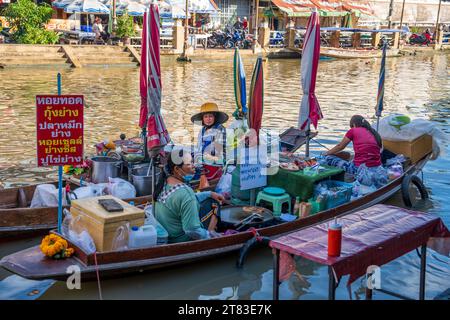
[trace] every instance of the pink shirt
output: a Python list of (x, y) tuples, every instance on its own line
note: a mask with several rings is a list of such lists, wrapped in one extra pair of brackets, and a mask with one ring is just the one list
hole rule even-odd
[(378, 145), (375, 138), (372, 133), (365, 128), (361, 127), (358, 127), (350, 129), (345, 136), (353, 142), (353, 146), (355, 153), (353, 162), (357, 166), (364, 164), (368, 167), (373, 167), (381, 165), (380, 147)]

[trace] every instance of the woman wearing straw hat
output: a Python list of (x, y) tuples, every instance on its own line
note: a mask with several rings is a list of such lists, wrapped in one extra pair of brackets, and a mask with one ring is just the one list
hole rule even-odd
[(221, 174), (221, 170), (226, 158), (226, 130), (222, 124), (226, 122), (229, 118), (227, 114), (219, 110), (217, 104), (212, 102), (205, 102), (200, 108), (200, 112), (191, 117), (191, 121), (195, 124), (203, 125), (199, 133), (198, 138), (198, 142), (196, 150), (196, 156), (209, 172), (205, 175), (208, 179), (219, 178)]

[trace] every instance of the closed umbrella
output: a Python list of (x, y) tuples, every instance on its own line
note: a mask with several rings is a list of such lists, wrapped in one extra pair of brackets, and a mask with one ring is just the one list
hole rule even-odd
[(259, 141), (259, 133), (261, 126), (263, 110), (264, 91), (263, 80), (263, 66), (262, 57), (258, 57), (255, 65), (252, 77), (250, 88), (250, 97), (248, 115), (249, 127), (255, 130)]
[(387, 41), (385, 41), (382, 48), (382, 57), (380, 69), (379, 80), (377, 96), (377, 102), (375, 110), (376, 111), (375, 113), (377, 117), (377, 132), (378, 130), (379, 124), (379, 120), (382, 114), (383, 108), (384, 93), (385, 71), (386, 52), (387, 48)]
[(307, 136), (306, 156), (309, 156), (309, 144), (310, 126), (311, 122), (317, 129), (318, 121), (323, 118), (319, 103), (316, 97), (315, 92), (316, 81), (320, 52), (320, 25), (318, 11), (314, 11), (309, 18), (302, 51), (301, 68), (301, 78), (303, 93), (302, 101), (300, 106), (299, 119), (298, 125), (301, 130), (306, 132)]
[(145, 47), (141, 50), (146, 50), (146, 61), (145, 61), (147, 76), (146, 75), (147, 98), (147, 146), (149, 153), (156, 154), (165, 145), (170, 141), (170, 139), (161, 114), (161, 78), (160, 55), (160, 26), (159, 11), (156, 4), (150, 4), (150, 10), (145, 14), (148, 14), (145, 27), (147, 27)]
[(247, 112), (246, 81), (246, 77), (244, 68), (241, 56), (240, 55), (239, 50), (236, 46), (234, 57), (234, 86), (236, 106), (236, 110), (234, 114), (235, 118), (239, 119), (245, 116)]

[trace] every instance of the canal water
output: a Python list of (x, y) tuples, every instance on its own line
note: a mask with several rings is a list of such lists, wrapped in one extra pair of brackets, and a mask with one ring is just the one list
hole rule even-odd
[[(56, 72), (62, 72), (63, 93), (84, 94), (86, 103), (85, 122), (85, 153), (94, 153), (94, 144), (108, 138), (117, 139), (121, 132), (130, 137), (138, 135), (139, 97), (139, 70), (135, 68), (25, 69), (0, 69), (0, 186), (9, 187), (56, 179), (55, 169), (35, 168), (35, 94), (56, 94)], [(237, 269), (235, 265), (237, 253), (201, 263), (111, 280), (101, 280), (102, 296), (107, 299), (271, 299), (272, 263), (270, 250), (259, 249), (251, 253), (243, 269)], [(231, 59), (195, 58), (191, 64), (177, 64), (173, 58), (162, 57), (163, 115), (173, 139), (178, 142), (187, 142), (186, 137), (194, 131), (189, 120), (203, 102), (214, 101), (230, 115), (234, 110), (233, 72)], [(386, 64), (385, 114), (396, 112), (430, 120), (448, 135), (450, 128), (450, 54), (437, 54), (389, 58)], [(320, 62), (316, 92), (325, 117), (319, 124), (319, 142), (330, 147), (340, 140), (348, 128), (349, 119), (354, 114), (360, 114), (373, 120), (380, 61), (375, 60), (340, 60)], [(264, 104), (263, 127), (280, 130), (296, 125), (301, 97), (300, 76), (300, 62), (296, 60), (270, 60), (264, 63)], [(0, 273), (0, 298), (43, 299), (99, 299), (98, 283), (82, 283), (82, 290), (68, 290), (64, 282), (29, 282), (14, 276), (2, 269)], [(416, 209), (437, 213), (450, 227), (450, 188), (449, 143), (441, 146), (443, 153), (438, 160), (429, 162), (424, 169), (424, 178), (431, 199), (419, 203)], [(298, 258), (297, 267), (303, 278), (293, 276), (281, 285), (280, 299), (326, 299), (328, 291), (327, 268)], [(382, 287), (418, 298), (419, 258), (414, 251), (384, 266), (381, 271)], [(428, 249), (427, 299), (432, 299), (450, 287), (449, 259)], [(40, 238), (0, 244), (0, 257), (37, 244)], [(353, 299), (363, 299), (364, 278), (353, 283), (351, 291)], [(349, 299), (344, 278), (337, 292), (337, 299)], [(249, 85), (254, 59), (245, 58), (244, 63)], [(402, 206), (401, 196), (397, 195), (387, 203)], [(374, 299), (393, 299), (386, 295), (375, 292)]]

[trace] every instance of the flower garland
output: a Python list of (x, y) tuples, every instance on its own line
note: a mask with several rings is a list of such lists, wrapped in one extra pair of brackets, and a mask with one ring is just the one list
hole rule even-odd
[(74, 252), (74, 248), (68, 248), (68, 244), (66, 240), (55, 234), (50, 234), (45, 237), (42, 241), (40, 247), (42, 253), (48, 257), (55, 259), (61, 259), (72, 256)]

